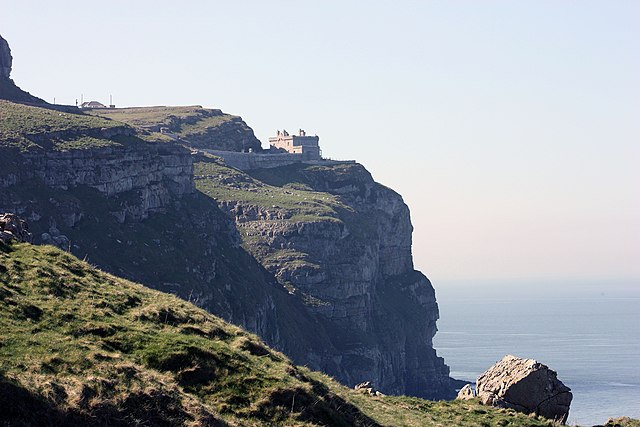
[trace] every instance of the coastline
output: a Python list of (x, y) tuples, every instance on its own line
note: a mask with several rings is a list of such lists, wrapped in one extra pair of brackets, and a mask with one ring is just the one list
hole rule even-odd
[(540, 283), (533, 287), (528, 283), (497, 284), (492, 286), (458, 282), (435, 283), (441, 313), (434, 345), (439, 355), (445, 358), (454, 378), (471, 381), (504, 355), (510, 353), (539, 360), (557, 371), (559, 379), (572, 389), (574, 396), (569, 417), (568, 424), (591, 425), (604, 424), (608, 419), (624, 416), (640, 419), (640, 404), (636, 397), (640, 392), (640, 372), (635, 368), (640, 357), (640, 332), (627, 326), (640, 323), (640, 315), (634, 310), (640, 300), (640, 292), (625, 282), (600, 284), (570, 283), (560, 286), (556, 283)]

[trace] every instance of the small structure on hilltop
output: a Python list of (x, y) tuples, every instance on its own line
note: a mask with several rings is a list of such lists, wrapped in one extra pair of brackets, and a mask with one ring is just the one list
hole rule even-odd
[(317, 135), (313, 136), (307, 136), (304, 130), (300, 129), (298, 135), (291, 135), (285, 130), (281, 131), (277, 130), (277, 136), (269, 138), (271, 150), (276, 151), (285, 151), (289, 153), (302, 154), (305, 160), (321, 160), (321, 151), (319, 145), (319, 138)]
[(79, 107), (79, 108), (84, 109), (90, 109), (107, 108), (105, 105), (97, 101), (90, 101), (88, 102), (83, 102)]

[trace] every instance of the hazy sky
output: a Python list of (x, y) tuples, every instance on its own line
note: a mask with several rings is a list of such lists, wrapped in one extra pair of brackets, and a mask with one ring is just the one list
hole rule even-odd
[(14, 51), (13, 79), (22, 87), (50, 101), (73, 104), (77, 97), (107, 103), (111, 93), (117, 106), (200, 104), (243, 116), (263, 142), (279, 128), (317, 133), (326, 157), (357, 160), (366, 166), (377, 180), (401, 193), (413, 212), (415, 265), (436, 282), (457, 279), (573, 279), (640, 278), (640, 1), (489, 1), (181, 1), (0, 1), (0, 31)]

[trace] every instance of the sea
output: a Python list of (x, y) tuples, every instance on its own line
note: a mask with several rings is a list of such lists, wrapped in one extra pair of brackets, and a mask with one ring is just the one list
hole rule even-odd
[(573, 391), (568, 424), (586, 426), (602, 424), (610, 417), (627, 416), (640, 419), (640, 281), (532, 281), (480, 282), (463, 281), (434, 283), (440, 311), (440, 318), (434, 344), (437, 352), (451, 368), (451, 377), (473, 382), (484, 371), (505, 355), (509, 354), (538, 360), (557, 372), (560, 380)]

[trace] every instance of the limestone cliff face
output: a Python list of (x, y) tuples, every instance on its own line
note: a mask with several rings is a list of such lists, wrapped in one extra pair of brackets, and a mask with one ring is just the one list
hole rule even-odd
[[(448, 368), (432, 347), (432, 339), (435, 333), (438, 310), (433, 288), (427, 278), (413, 268), (411, 249), (411, 225), (408, 207), (397, 193), (375, 182), (367, 171), (359, 164), (344, 164), (324, 167), (300, 165), (253, 172), (253, 177), (261, 182), (272, 184), (286, 193), (291, 193), (290, 184), (306, 189), (307, 201), (321, 194), (332, 195), (336, 202), (333, 216), (303, 215), (277, 204), (261, 206), (253, 201), (218, 197), (220, 205), (235, 220), (249, 250), (290, 292), (304, 303), (307, 310), (318, 318), (330, 337), (331, 346), (320, 353), (309, 352), (304, 356), (304, 363), (325, 371), (351, 386), (366, 380), (372, 381), (383, 393), (406, 394), (432, 398), (451, 397), (452, 385)], [(228, 185), (241, 186), (241, 181), (226, 178)], [(248, 193), (262, 191), (258, 188), (245, 188)]]
[[(0, 170), (0, 187), (9, 187), (36, 179), (44, 183), (45, 187), (65, 190), (72, 187), (83, 186), (94, 188), (107, 197), (129, 194), (129, 200), (119, 206), (118, 210), (111, 212), (121, 223), (128, 219), (144, 219), (154, 212), (163, 211), (183, 195), (190, 194), (195, 191), (192, 178), (193, 164), (189, 151), (176, 145), (162, 144), (149, 144), (139, 140), (139, 144), (106, 146), (62, 151), (33, 149), (21, 153), (13, 152), (14, 157), (20, 164), (20, 168)], [(124, 128), (110, 129), (109, 134), (115, 137), (130, 133), (130, 129)]]
[(27, 178), (35, 177), (43, 181), (48, 187), (63, 189), (78, 186), (89, 186), (109, 197), (129, 192), (137, 194), (138, 199), (132, 201), (113, 214), (123, 223), (126, 219), (144, 219), (154, 212), (163, 211), (181, 196), (195, 191), (191, 177), (192, 171), (191, 157), (182, 148), (175, 146), (148, 146), (140, 148), (115, 148), (109, 147), (86, 150), (75, 150), (63, 152), (31, 153), (24, 156), (25, 171), (22, 175)]

